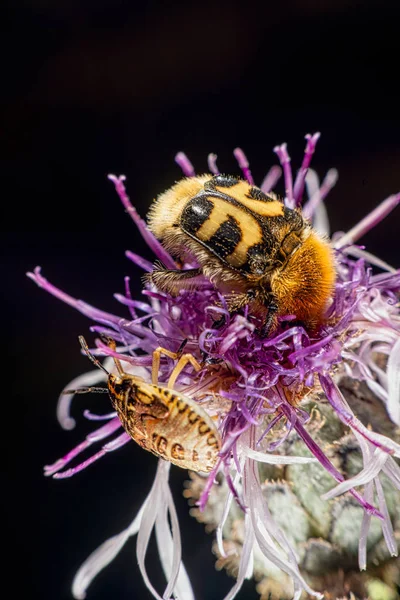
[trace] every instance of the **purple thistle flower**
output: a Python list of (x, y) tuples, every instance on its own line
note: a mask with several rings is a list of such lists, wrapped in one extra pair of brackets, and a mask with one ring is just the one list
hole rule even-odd
[[(267, 338), (260, 338), (247, 308), (240, 314), (230, 315), (224, 299), (206, 278), (199, 277), (195, 291), (183, 291), (175, 298), (146, 286), (142, 292), (144, 300), (134, 300), (126, 277), (124, 294), (115, 294), (115, 299), (127, 309), (125, 318), (102, 311), (61, 291), (43, 277), (39, 267), (29, 275), (39, 286), (87, 316), (95, 323), (90, 330), (116, 339), (118, 346), (116, 352), (98, 339), (93, 354), (107, 357), (103, 365), (110, 372), (115, 356), (124, 362), (126, 371), (150, 381), (152, 353), (159, 345), (174, 352), (187, 340), (186, 348), (199, 359), (206, 354), (213, 366), (204, 366), (195, 377), (189, 366), (179, 376), (176, 388), (197, 401), (217, 421), (222, 440), (222, 447), (215, 469), (209, 474), (199, 501), (200, 510), (204, 510), (218, 473), (223, 471), (228, 489), (221, 521), (216, 529), (220, 555), (224, 556), (223, 528), (234, 499), (244, 512), (244, 539), (236, 583), (224, 600), (233, 599), (252, 569), (254, 553), (258, 552), (290, 576), (293, 582), (293, 597), (298, 599), (303, 591), (317, 597), (322, 595), (311, 589), (299, 570), (297, 557), (285, 533), (274, 521), (261, 488), (258, 463), (283, 464), (320, 463), (338, 484), (323, 496), (328, 500), (347, 492), (364, 508), (359, 547), (359, 567), (365, 570), (367, 562), (367, 538), (371, 520), (379, 519), (389, 552), (395, 557), (398, 550), (379, 475), (383, 472), (396, 489), (400, 490), (400, 469), (394, 458), (400, 458), (400, 444), (365, 425), (357, 418), (338, 387), (339, 379), (345, 375), (365, 383), (383, 403), (391, 420), (400, 427), (400, 272), (355, 244), (360, 237), (382, 220), (400, 201), (400, 193), (389, 197), (349, 232), (332, 236), (332, 245), (335, 251), (337, 276), (334, 295), (324, 323), (317, 332), (311, 332), (301, 325), (289, 323), (295, 316), (281, 318), (276, 330)], [(155, 598), (166, 600), (173, 596), (187, 600), (195, 597), (181, 559), (181, 545), (177, 515), (168, 482), (170, 464), (160, 459), (153, 486), (132, 524), (125, 530), (107, 541), (90, 556), (78, 572), (73, 583), (74, 598), (84, 598), (90, 582), (116, 555), (130, 536), (137, 534), (137, 557), (146, 585)], [(294, 180), (285, 143), (274, 148), (283, 169), (273, 166), (260, 187), (266, 192), (270, 191), (283, 171), (286, 207), (300, 206), (305, 187), (309, 196), (302, 213), (322, 235), (329, 235), (329, 224), (323, 200), (337, 180), (336, 170), (330, 170), (322, 184), (309, 166), (319, 137), (319, 133), (308, 136), (303, 162)], [(362, 452), (364, 466), (357, 475), (346, 480), (306, 429), (310, 416), (302, 407), (302, 401), (312, 394), (323, 396), (356, 439)], [(106, 421), (66, 456), (45, 468), (45, 474), (58, 478), (70, 477), (101, 457), (130, 441), (129, 435), (118, 431), (121, 425), (116, 412), (101, 416), (85, 412), (86, 419)], [(122, 176), (110, 175), (120, 199), (154, 254), (168, 268), (177, 268), (174, 260), (152, 234), (129, 201)], [(162, 596), (153, 588), (145, 568), (145, 554), (154, 528), (161, 560), (168, 583)], [(307, 456), (286, 456), (275, 452), (293, 435), (298, 435), (310, 452)], [(64, 429), (75, 427), (69, 411), (73, 393), (64, 393), (60, 397), (56, 414)], [(78, 377), (65, 390), (94, 385), (105, 380), (104, 371), (97, 370)], [(236, 148), (234, 153), (246, 181), (253, 183), (248, 162), (242, 150)], [(182, 152), (175, 158), (186, 176), (195, 176), (194, 168)], [(147, 273), (154, 267), (151, 263), (132, 252), (126, 256)], [(171, 360), (161, 360), (159, 380), (166, 383), (171, 371)], [(77, 464), (76, 458), (91, 446), (99, 443), (103, 446), (87, 460)], [(223, 326), (215, 329), (212, 316), (217, 312), (226, 317)], [(217, 155), (209, 154), (209, 170), (218, 174)], [(275, 429), (282, 433), (270, 443), (269, 433)], [(370, 266), (377, 266), (383, 272), (375, 273)], [(374, 488), (379, 505), (374, 507)]]

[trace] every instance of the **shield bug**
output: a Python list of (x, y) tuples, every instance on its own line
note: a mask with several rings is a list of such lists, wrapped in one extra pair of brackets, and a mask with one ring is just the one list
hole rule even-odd
[[(83, 350), (93, 363), (108, 374), (107, 387), (111, 402), (125, 430), (133, 440), (146, 450), (180, 467), (197, 471), (210, 472), (215, 465), (221, 445), (220, 435), (214, 422), (202, 407), (197, 404), (195, 400), (173, 389), (176, 379), (189, 362), (197, 372), (201, 367), (192, 354), (175, 353), (159, 346), (153, 353), (152, 374), (152, 383), (147, 383), (140, 377), (125, 372), (119, 359), (114, 357), (117, 374), (109, 373), (90, 351), (84, 338), (80, 336), (79, 340)], [(158, 371), (161, 355), (165, 355), (177, 361), (166, 386), (158, 384)], [(116, 347), (115, 341), (108, 338), (107, 343), (110, 348), (115, 351)], [(99, 391), (99, 388), (87, 388), (83, 391)]]

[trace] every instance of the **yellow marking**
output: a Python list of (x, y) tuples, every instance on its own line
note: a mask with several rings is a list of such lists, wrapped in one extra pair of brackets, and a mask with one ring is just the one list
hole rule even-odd
[(236, 185), (228, 188), (216, 187), (217, 190), (226, 195), (231, 195), (236, 200), (257, 214), (264, 217), (271, 217), (283, 215), (283, 203), (277, 200), (267, 201), (257, 200), (249, 197), (250, 190), (252, 186), (244, 181), (239, 181)]
[(226, 195), (230, 195), (236, 199), (238, 199), (242, 196), (249, 193), (250, 187), (251, 187), (249, 183), (243, 180), (239, 180), (235, 185), (226, 187), (220, 186), (215, 186), (215, 189), (222, 193)]
[(255, 244), (262, 243), (262, 230), (260, 225), (256, 218), (241, 208), (232, 204), (228, 201), (220, 199), (213, 199), (214, 206), (209, 217), (201, 226), (197, 231), (195, 235), (197, 239), (206, 242), (214, 235), (219, 228), (229, 217), (233, 217), (239, 225), (241, 231), (242, 237), (235, 249), (225, 260), (231, 265), (238, 268), (247, 262), (247, 252), (249, 248)]
[(244, 197), (240, 198), (240, 202), (250, 210), (264, 217), (274, 217), (283, 215), (283, 210), (284, 206), (281, 202), (277, 200), (269, 201), (270, 202), (257, 200), (250, 198)]
[[(154, 392), (156, 391), (155, 386), (151, 386), (145, 383), (146, 382), (141, 382), (140, 386), (137, 387), (136, 394), (136, 399), (143, 404), (151, 404), (154, 400)], [(161, 396), (161, 394), (158, 395)]]
[[(213, 208), (209, 217), (196, 232), (196, 237), (200, 240), (206, 242), (214, 235), (222, 224), (230, 217), (234, 218), (240, 228), (242, 236), (239, 242), (232, 253), (225, 258), (226, 262), (232, 266), (238, 268), (244, 265), (247, 261), (247, 255), (249, 248), (256, 244), (262, 243), (262, 230), (260, 225), (256, 218), (241, 208), (232, 204), (227, 200), (211, 197)], [(283, 216), (284, 204), (277, 200), (265, 201), (253, 199), (248, 197), (251, 186), (246, 182), (240, 180), (237, 184), (228, 188), (216, 187), (219, 192), (230, 196), (246, 208), (254, 213), (263, 217), (270, 217)]]
[(200, 416), (193, 410), (191, 410), (188, 416), (188, 420), (190, 424), (195, 424), (200, 418)]
[(167, 403), (171, 403), (175, 401), (176, 399), (175, 395), (170, 392), (166, 393), (164, 391), (164, 396), (166, 399)]
[(187, 410), (188, 406), (188, 405), (185, 401), (178, 397), (176, 405), (179, 413), (182, 414)]
[(204, 422), (203, 422), (199, 425), (199, 429), (198, 430), (200, 435), (204, 435), (210, 432), (210, 427)]
[(208, 436), (207, 440), (207, 444), (211, 446), (218, 446), (218, 442), (216, 436), (212, 433)]

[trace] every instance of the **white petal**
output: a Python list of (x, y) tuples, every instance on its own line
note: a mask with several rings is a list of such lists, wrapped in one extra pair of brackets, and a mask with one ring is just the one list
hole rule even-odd
[(357, 258), (362, 258), (370, 264), (389, 272), (395, 273), (396, 269), (384, 261), (372, 254), (356, 246), (348, 246), (350, 247), (344, 248), (343, 253), (347, 255), (353, 256)]
[(372, 457), (365, 468), (352, 478), (343, 481), (322, 496), (322, 499), (327, 500), (344, 493), (354, 487), (366, 484), (372, 480), (378, 475), (389, 456), (378, 448), (377, 448)]
[[(221, 519), (216, 531), (216, 537), (218, 548), (218, 550), (222, 557), (226, 558), (226, 554), (223, 545), (223, 536), (222, 534), (225, 523), (229, 513), (233, 498), (233, 494), (230, 490), (227, 495), (224, 508)], [(237, 472), (233, 483), (236, 490), (237, 486), (241, 478), (241, 473)]]
[(391, 481), (396, 488), (400, 491), (400, 468), (391, 456), (383, 467), (383, 471)]
[(249, 481), (248, 492), (245, 496), (245, 500), (249, 506), (249, 511), (251, 518), (256, 539), (261, 550), (265, 557), (289, 575), (296, 582), (295, 589), (297, 597), (299, 587), (311, 595), (322, 599), (323, 595), (313, 590), (308, 585), (301, 575), (297, 565), (293, 561), (293, 554), (290, 555), (289, 561), (285, 558), (281, 550), (272, 540), (270, 535), (265, 526), (262, 516), (263, 511), (261, 507), (265, 500), (254, 470), (250, 462), (245, 467)]
[(395, 343), (389, 356), (387, 367), (388, 385), (388, 401), (386, 406), (389, 415), (393, 422), (400, 426), (400, 338)]
[(258, 462), (260, 462), (278, 465), (281, 464), (304, 464), (318, 462), (316, 458), (312, 457), (290, 456), (279, 455), (259, 452), (252, 449), (248, 447), (244, 447), (243, 449), (246, 455), (250, 458)]
[(314, 229), (323, 236), (330, 236), (330, 227), (328, 213), (325, 204), (321, 201), (317, 206), (314, 214), (313, 221), (313, 225)]
[(387, 392), (376, 380), (372, 379), (367, 379), (366, 382), (371, 391), (381, 400), (386, 404), (387, 404), (388, 400), (388, 394)]
[(145, 563), (145, 558), (149, 542), (154, 526), (157, 517), (162, 506), (162, 488), (163, 482), (168, 475), (170, 464), (160, 459), (158, 464), (156, 476), (146, 504), (144, 510), (138, 534), (136, 554), (140, 570), (144, 581), (148, 589), (157, 600), (163, 600), (152, 585), (147, 574)]
[(248, 572), (250, 561), (252, 556), (255, 539), (254, 533), (252, 528), (249, 514), (246, 514), (244, 521), (244, 541), (240, 558), (237, 580), (235, 584), (224, 598), (223, 600), (233, 600), (242, 586)]
[[(67, 394), (61, 393), (58, 400), (57, 407), (57, 418), (63, 429), (70, 430), (75, 427), (75, 420), (70, 415), (70, 409), (71, 403), (74, 397), (74, 394)], [(106, 375), (101, 369), (96, 369), (85, 373), (73, 379), (64, 389), (77, 389), (81, 387), (90, 387), (99, 382), (108, 380)], [(113, 363), (112, 358), (106, 358), (103, 364), (106, 369), (109, 371)]]
[[(360, 534), (358, 556), (359, 567), (360, 571), (366, 570), (367, 565), (367, 540), (371, 519), (371, 515), (366, 511), (364, 511)], [(366, 502), (372, 505), (373, 499), (373, 491), (374, 485), (372, 480), (366, 484), (363, 497)]]
[[(181, 559), (181, 542), (178, 518), (170, 489), (167, 480), (165, 483), (166, 510), (162, 511), (163, 518), (156, 520), (156, 535), (160, 558), (168, 583), (167, 587), (163, 595), (164, 598), (169, 598), (172, 592), (178, 600), (194, 600), (194, 595), (190, 581)], [(168, 520), (168, 512), (169, 512), (172, 530), (172, 536)]]
[(380, 510), (384, 517), (384, 521), (381, 523), (382, 529), (387, 546), (392, 556), (397, 556), (398, 552), (397, 543), (394, 534), (393, 528), (390, 517), (388, 511), (384, 494), (382, 486), (380, 481), (378, 477), (375, 480), (375, 485), (377, 492)]
[(307, 172), (305, 181), (307, 190), (307, 193), (310, 199), (316, 194), (318, 193), (320, 187), (319, 178), (315, 170), (310, 168), (309, 168)]

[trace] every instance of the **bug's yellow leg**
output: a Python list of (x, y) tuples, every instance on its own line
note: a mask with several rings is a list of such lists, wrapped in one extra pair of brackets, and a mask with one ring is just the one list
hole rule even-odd
[(167, 388), (173, 389), (177, 378), (186, 365), (190, 363), (197, 372), (202, 368), (200, 364), (195, 358), (192, 354), (187, 353), (182, 355), (173, 370), (168, 381)]
[[(122, 367), (120, 360), (115, 357), (113, 357), (118, 373), (121, 377), (125, 375), (125, 373)], [(116, 351), (116, 344), (115, 340), (109, 337), (104, 336), (104, 340), (105, 339), (108, 346), (108, 347), (114, 351)]]
[(152, 372), (152, 384), (157, 386), (158, 382), (158, 375), (160, 364), (160, 358), (162, 354), (174, 360), (178, 359), (178, 353), (170, 351), (162, 347), (158, 347), (153, 351)]
[(153, 353), (152, 372), (152, 385), (158, 385), (158, 375), (160, 364), (160, 358), (162, 354), (174, 360), (179, 359), (172, 372), (168, 381), (167, 388), (173, 389), (175, 383), (177, 378), (186, 365), (190, 363), (197, 372), (201, 369), (201, 365), (192, 354), (188, 353), (181, 356), (180, 353), (170, 351), (162, 347), (158, 347)]

